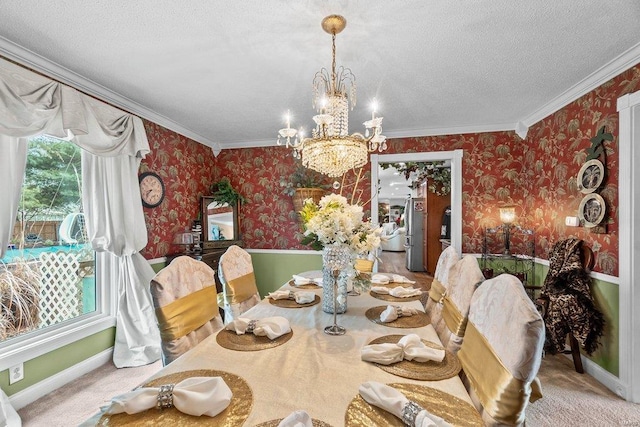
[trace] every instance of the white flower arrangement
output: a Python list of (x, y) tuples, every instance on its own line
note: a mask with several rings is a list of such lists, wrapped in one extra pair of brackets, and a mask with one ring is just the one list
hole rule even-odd
[(301, 243), (311, 246), (314, 250), (322, 250), (326, 245), (341, 244), (348, 245), (355, 254), (366, 254), (372, 251), (380, 245), (380, 237), (382, 229), (368, 221), (363, 221), (363, 206), (349, 204), (346, 198), (337, 194), (330, 194), (321, 198), (317, 205), (310, 199), (305, 200), (302, 211), (300, 212), (305, 230), (305, 236)]

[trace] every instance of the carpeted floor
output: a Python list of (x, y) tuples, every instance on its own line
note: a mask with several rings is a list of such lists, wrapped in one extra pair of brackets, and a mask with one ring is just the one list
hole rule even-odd
[(526, 410), (527, 427), (584, 426), (595, 427), (640, 426), (640, 405), (627, 402), (616, 395), (587, 374), (579, 374), (575, 372), (572, 360), (562, 355), (551, 356), (547, 355), (543, 360), (539, 375), (542, 384), (543, 398), (529, 405)]
[(18, 411), (24, 427), (62, 427), (77, 426), (99, 411), (100, 407), (108, 404), (112, 397), (134, 388), (162, 368), (162, 363), (158, 361), (149, 365), (138, 367), (117, 369), (112, 363), (108, 363), (54, 391)]
[[(539, 376), (542, 382), (544, 398), (528, 406), (526, 426), (531, 427), (584, 426), (594, 427), (640, 426), (640, 405), (626, 402), (615, 395), (588, 375), (575, 373), (571, 360), (563, 356), (547, 356), (543, 361)], [(94, 414), (114, 396), (135, 387), (162, 367), (159, 361), (151, 365), (135, 368), (117, 369), (110, 363), (47, 395), (19, 411), (25, 427), (41, 427), (76, 426)]]

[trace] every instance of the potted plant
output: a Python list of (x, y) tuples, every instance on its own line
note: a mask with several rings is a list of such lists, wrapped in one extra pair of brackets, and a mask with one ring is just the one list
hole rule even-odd
[(242, 203), (246, 203), (246, 198), (236, 190), (232, 186), (228, 178), (224, 177), (220, 181), (216, 182), (211, 185), (211, 191), (213, 199), (217, 202), (221, 204), (225, 204), (226, 203), (230, 206), (234, 206), (238, 204), (238, 202)]
[(324, 175), (301, 165), (300, 164), (288, 178), (280, 177), (280, 186), (283, 188), (282, 193), (293, 197), (294, 208), (296, 212), (301, 212), (305, 200), (311, 198), (316, 204), (325, 195), (330, 187), (329, 178)]

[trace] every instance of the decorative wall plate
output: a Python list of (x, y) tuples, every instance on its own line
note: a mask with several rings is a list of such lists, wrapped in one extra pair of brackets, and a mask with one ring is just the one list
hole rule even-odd
[(606, 209), (605, 201), (598, 193), (592, 193), (585, 196), (580, 203), (578, 210), (579, 218), (584, 222), (584, 226), (588, 228), (594, 227), (600, 224), (604, 218)]
[(603, 181), (604, 177), (604, 166), (598, 159), (593, 159), (586, 162), (579, 171), (577, 177), (577, 185), (579, 190), (584, 194), (592, 193), (599, 188)]

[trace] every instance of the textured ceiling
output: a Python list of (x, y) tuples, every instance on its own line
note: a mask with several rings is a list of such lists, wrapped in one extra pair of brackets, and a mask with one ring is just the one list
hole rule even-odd
[(516, 129), (517, 122), (528, 127), (593, 86), (640, 61), (640, 2), (636, 0), (603, 1), (589, 0), (532, 0), (524, 3), (511, 0), (318, 1), (282, 1), (264, 0), (224, 1), (196, 0), (185, 2), (162, 0), (123, 1), (25, 0), (0, 2), (0, 54), (37, 69), (214, 148), (273, 145), (287, 108), (293, 113), (293, 126), (312, 127), (311, 82), (317, 70), (331, 65), (331, 37), (320, 28), (322, 17), (336, 12), (348, 20), (346, 30), (337, 37), (337, 64), (351, 68), (357, 78), (358, 104), (350, 116), (350, 131), (361, 131), (361, 123), (370, 116), (369, 103), (375, 97), (384, 120), (384, 133), (390, 137)]

